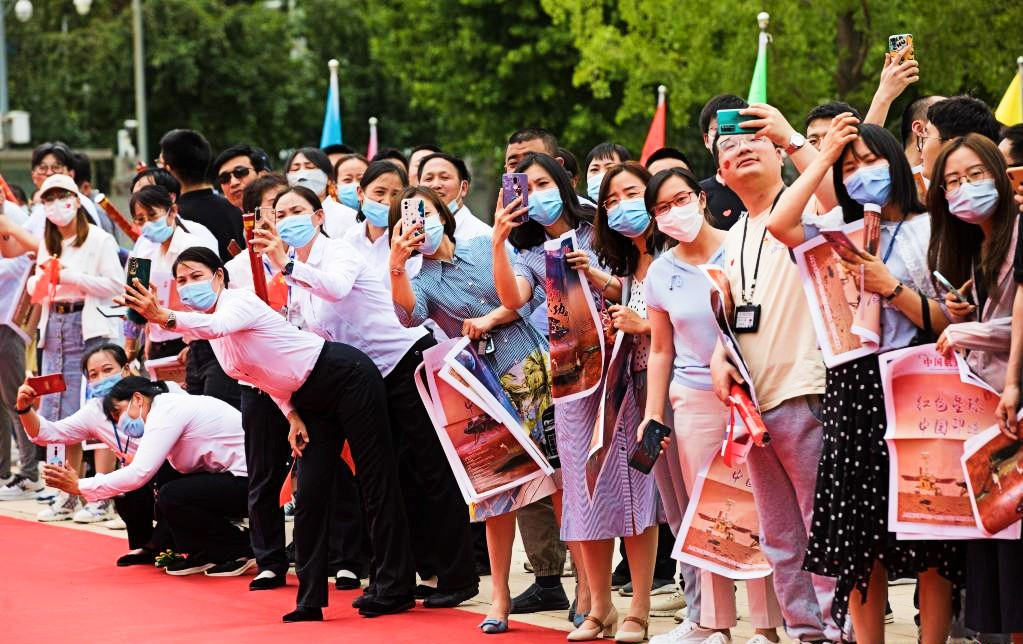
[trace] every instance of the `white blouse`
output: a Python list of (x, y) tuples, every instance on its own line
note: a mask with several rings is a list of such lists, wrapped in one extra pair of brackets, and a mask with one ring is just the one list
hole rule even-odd
[(333, 239), (341, 239), (347, 231), (356, 225), (356, 220), (357, 212), (353, 209), (335, 200), (328, 195), (322, 202), (324, 214), (323, 229), (328, 236)]
[(231, 288), (222, 290), (212, 313), (188, 312), (176, 312), (178, 331), (209, 341), (219, 363), (227, 374), (238, 380), (250, 383), (269, 394), (286, 416), (294, 409), (290, 402), (291, 395), (302, 386), (312, 370), (323, 348), (324, 340), (315, 334), (295, 328), (251, 291)]
[[(82, 314), (83, 340), (99, 337), (115, 338), (119, 336), (118, 319), (108, 319), (100, 314), (97, 307), (111, 307), (113, 297), (123, 292), (124, 272), (119, 260), (117, 243), (112, 236), (93, 224), (88, 224), (88, 236), (80, 247), (73, 246), (76, 236), (63, 240), (59, 261), (61, 265), (59, 281), (52, 302), (71, 302), (85, 300)], [(37, 265), (34, 275), (29, 278), (27, 288), (31, 291), (42, 274), (42, 265), (52, 257), (45, 247), (45, 240), (41, 239), (37, 257)], [(42, 307), (42, 313), (38, 328), (40, 332), (40, 348), (45, 341), (45, 331), (49, 316), (49, 304), (51, 300), (47, 298), (46, 305)]]
[(139, 488), (153, 478), (165, 460), (181, 474), (202, 473), (227, 473), (241, 477), (247, 476), (241, 415), (239, 411), (221, 400), (207, 396), (196, 396), (183, 393), (165, 393), (154, 397), (145, 422), (145, 430), (131, 463), (113, 472), (79, 480), (80, 493), (89, 502), (105, 499)]

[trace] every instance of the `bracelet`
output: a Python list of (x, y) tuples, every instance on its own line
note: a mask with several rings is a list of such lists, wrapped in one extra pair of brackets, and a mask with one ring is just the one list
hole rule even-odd
[(406, 272), (404, 267), (391, 267), (390, 270), (391, 275), (396, 275), (394, 276), (405, 274), (405, 271)]
[(600, 293), (604, 293), (611, 283), (615, 278), (613, 275), (610, 275), (606, 283), (602, 287)]
[(26, 407), (21, 409), (17, 408), (15, 410), (18, 415), (24, 415), (30, 412), (31, 411), (33, 411), (33, 407), (30, 405)]

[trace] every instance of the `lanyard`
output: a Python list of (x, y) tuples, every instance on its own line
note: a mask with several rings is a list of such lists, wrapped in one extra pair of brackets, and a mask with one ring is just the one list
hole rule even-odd
[(127, 452), (130, 446), (130, 437), (126, 435), (125, 444), (123, 448), (122, 448), (117, 428), (117, 424), (112, 421), (110, 421), (113, 427), (115, 440), (117, 444), (118, 451), (125, 456), (119, 458), (123, 467), (125, 463), (125, 457), (127, 457)]
[[(744, 251), (748, 226), (749, 214), (744, 220), (743, 232), (740, 250), (740, 268), (743, 304), (751, 304), (755, 289), (763, 247), (767, 232), (767, 228), (765, 224), (760, 242), (753, 274), (748, 293), (746, 287), (746, 279), (744, 265), (744, 259), (745, 255)], [(769, 217), (774, 208), (777, 204), (785, 188), (783, 187), (775, 197), (767, 217)]]
[(904, 216), (898, 223), (892, 235), (892, 237), (888, 247), (883, 255), (882, 262), (886, 264), (889, 259), (894, 247), (897, 236), (906, 218)]

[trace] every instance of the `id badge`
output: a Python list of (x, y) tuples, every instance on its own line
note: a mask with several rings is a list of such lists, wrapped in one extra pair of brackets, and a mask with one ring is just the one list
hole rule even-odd
[(495, 352), (495, 347), (493, 337), (489, 335), (487, 335), (478, 342), (477, 349), (477, 353), (481, 355), (488, 355)]
[(758, 303), (757, 305), (741, 305), (736, 307), (735, 312), (734, 324), (733, 328), (735, 333), (754, 333), (758, 331), (761, 307)]

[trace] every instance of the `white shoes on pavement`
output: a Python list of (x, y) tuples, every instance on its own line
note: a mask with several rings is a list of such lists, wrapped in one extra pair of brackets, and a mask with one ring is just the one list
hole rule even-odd
[(701, 644), (715, 633), (710, 629), (703, 629), (697, 624), (687, 619), (667, 633), (655, 636), (650, 639), (650, 644)]
[(73, 519), (74, 523), (87, 524), (102, 522), (108, 520), (111, 516), (112, 502), (108, 499), (102, 501), (98, 501), (87, 503), (84, 507), (74, 514)]
[(0, 501), (13, 501), (34, 498), (45, 488), (41, 481), (34, 481), (19, 474), (11, 477), (7, 483), (2, 487), (0, 487)]
[(68, 520), (72, 519), (80, 507), (79, 497), (70, 495), (64, 492), (60, 492), (51, 505), (38, 513), (37, 520), (43, 522), (50, 522)]

